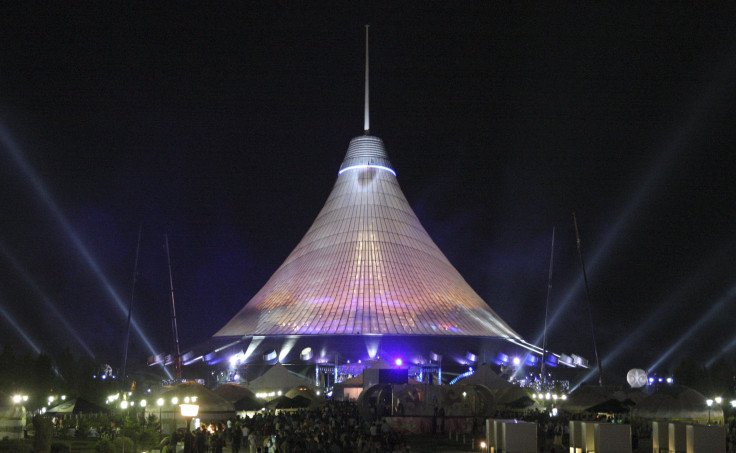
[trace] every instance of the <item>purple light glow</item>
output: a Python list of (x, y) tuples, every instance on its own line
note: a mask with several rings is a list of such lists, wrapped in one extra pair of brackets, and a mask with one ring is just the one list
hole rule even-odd
[(403, 364), (403, 360), (401, 358), (397, 358), (395, 361), (395, 365), (398, 366), (402, 366)]

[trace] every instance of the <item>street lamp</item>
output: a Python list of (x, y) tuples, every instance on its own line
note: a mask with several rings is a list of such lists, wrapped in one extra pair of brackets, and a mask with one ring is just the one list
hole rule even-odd
[(162, 398), (158, 398), (156, 402), (159, 408), (159, 428), (160, 426), (159, 432), (162, 432), (162, 407), (164, 404), (164, 399)]
[(193, 439), (191, 431), (191, 422), (192, 418), (196, 417), (199, 409), (199, 404), (185, 403), (180, 405), (181, 414), (187, 421), (184, 447), (185, 451), (190, 452), (192, 451), (192, 447)]
[(481, 441), (480, 444), (481, 452), (486, 452), (487, 450), (487, 445), (485, 441)]
[(711, 406), (713, 405), (714, 401), (713, 399), (708, 399), (706, 400), (706, 404), (708, 407), (708, 425), (710, 425), (711, 421)]
[(195, 404), (181, 404), (180, 407), (181, 414), (187, 421), (187, 429), (189, 430), (191, 419), (198, 415), (199, 405)]
[(28, 400), (28, 396), (26, 395), (15, 394), (17, 395), (13, 395), (12, 400), (14, 404), (19, 404), (22, 402), (27, 402)]

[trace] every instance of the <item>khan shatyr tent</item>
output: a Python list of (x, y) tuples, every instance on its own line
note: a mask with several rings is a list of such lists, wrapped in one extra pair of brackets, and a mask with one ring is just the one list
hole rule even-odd
[(304, 335), (330, 334), (345, 335), (377, 334), (388, 335), (457, 335), (508, 338), (520, 338), (469, 286), (427, 234), (401, 191), (381, 140), (372, 136), (361, 136), (352, 140), (334, 188), (321, 212), (302, 240), (265, 285), (215, 336)]
[[(403, 194), (382, 140), (369, 134), (367, 101), (365, 135), (352, 139), (337, 175), (337, 180), (324, 206), (301, 241), (256, 295), (223, 327), (215, 334), (216, 338), (253, 338), (254, 343), (276, 336), (318, 337), (353, 336), (375, 339), (387, 336), (420, 336), (424, 339), (468, 338), (503, 339), (523, 343), (519, 335), (501, 319), (467, 283), (428, 235)], [(320, 345), (311, 345), (316, 354)]]

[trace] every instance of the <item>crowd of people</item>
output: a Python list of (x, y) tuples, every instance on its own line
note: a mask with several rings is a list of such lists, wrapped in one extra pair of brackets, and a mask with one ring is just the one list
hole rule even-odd
[(174, 452), (176, 442), (184, 442), (184, 453), (222, 453), (224, 447), (228, 445), (233, 453), (403, 453), (407, 451), (405, 439), (400, 433), (393, 432), (385, 421), (370, 422), (360, 417), (356, 404), (345, 402), (328, 402), (324, 407), (287, 412), (263, 412), (251, 417), (233, 419), (206, 426), (202, 425), (192, 432), (185, 432), (177, 436), (173, 436), (173, 441), (163, 447), (162, 453)]
[[(162, 446), (161, 453), (174, 453), (178, 442), (184, 443), (184, 453), (222, 453), (224, 447), (229, 446), (232, 453), (402, 453), (410, 451), (403, 434), (392, 431), (385, 419), (372, 422), (361, 418), (356, 403), (331, 401), (321, 407), (290, 412), (263, 412), (250, 417), (232, 419), (209, 425), (202, 425), (190, 433), (185, 431), (171, 437), (172, 441)], [(635, 452), (640, 438), (651, 438), (651, 426), (644, 422), (631, 423), (629, 419), (598, 420), (596, 414), (570, 414), (562, 413), (552, 418), (549, 412), (532, 410), (522, 414), (497, 412), (493, 418), (500, 419), (518, 419), (536, 423), (539, 427), (537, 437), (540, 452), (565, 452), (569, 445), (569, 422), (573, 420), (590, 420), (632, 424), (632, 446)], [(731, 420), (726, 427), (727, 451), (733, 451), (736, 440), (736, 421)], [(481, 417), (478, 422), (473, 424), (473, 433), (482, 434), (484, 429)], [(437, 424), (432, 434), (442, 432), (440, 419), (433, 417)]]

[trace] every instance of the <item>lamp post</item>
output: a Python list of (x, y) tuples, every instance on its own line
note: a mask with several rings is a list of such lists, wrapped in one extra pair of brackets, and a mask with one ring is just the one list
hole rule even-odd
[(710, 425), (711, 421), (711, 406), (713, 405), (714, 401), (713, 399), (708, 399), (706, 400), (706, 404), (708, 407), (708, 425)]
[(162, 407), (164, 404), (164, 399), (162, 398), (158, 398), (156, 402), (159, 408), (159, 433), (163, 432), (162, 431)]
[(193, 437), (191, 431), (191, 422), (192, 418), (196, 417), (198, 413), (199, 408), (198, 404), (189, 403), (185, 403), (178, 406), (180, 407), (181, 415), (186, 419), (187, 425), (184, 441), (184, 453), (191, 453), (193, 450)]

